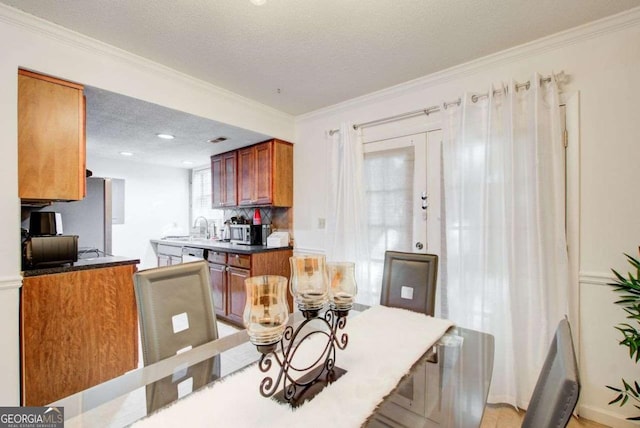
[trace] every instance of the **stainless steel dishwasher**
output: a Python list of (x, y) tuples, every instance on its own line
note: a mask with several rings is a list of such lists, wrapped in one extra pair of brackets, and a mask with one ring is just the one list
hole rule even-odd
[(206, 260), (206, 250), (202, 248), (184, 246), (182, 249), (182, 262), (184, 263), (202, 260)]

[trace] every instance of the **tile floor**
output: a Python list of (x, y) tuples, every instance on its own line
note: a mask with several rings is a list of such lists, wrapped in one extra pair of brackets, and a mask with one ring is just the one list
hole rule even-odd
[[(525, 413), (524, 411), (517, 412), (513, 407), (505, 405), (488, 405), (487, 407), (482, 421), (481, 428), (513, 428), (520, 427)], [(602, 428), (607, 426), (582, 418), (573, 417), (570, 421), (568, 425), (569, 428)]]

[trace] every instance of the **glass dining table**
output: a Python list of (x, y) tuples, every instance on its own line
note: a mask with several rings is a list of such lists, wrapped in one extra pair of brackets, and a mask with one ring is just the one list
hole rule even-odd
[[(453, 326), (440, 339), (433, 348), (424, 353), (363, 424), (368, 427), (476, 427), (480, 426), (487, 398), (493, 367), (494, 339), (490, 334)], [(246, 331), (242, 330), (148, 366), (140, 368), (50, 404), (50, 406), (64, 407), (65, 427), (117, 427), (130, 425), (182, 399), (192, 391), (204, 388), (257, 362), (261, 355), (249, 341)], [(358, 316), (359, 312), (367, 310), (367, 306), (357, 305), (349, 316)], [(297, 323), (302, 321), (301, 313), (296, 313), (290, 322)], [(234, 426), (233, 421), (218, 421), (217, 426)], [(189, 382), (177, 381), (189, 378)]]

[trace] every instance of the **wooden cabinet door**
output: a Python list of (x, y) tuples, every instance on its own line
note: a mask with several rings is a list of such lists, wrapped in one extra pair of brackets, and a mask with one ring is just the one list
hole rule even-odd
[(273, 168), (272, 161), (272, 142), (268, 142), (254, 146), (255, 156), (254, 192), (254, 204), (270, 204), (273, 202), (272, 181)]
[(255, 164), (255, 156), (253, 147), (238, 150), (238, 171), (237, 176), (238, 180), (237, 184), (238, 200), (238, 205), (252, 205), (254, 197), (254, 186)]
[(22, 406), (42, 406), (121, 375), (138, 367), (138, 324), (133, 282), (134, 264), (104, 268), (100, 268), (24, 278), (21, 293), (21, 338)]
[(228, 207), (237, 205), (237, 152), (235, 151), (211, 157), (211, 188), (212, 208)]
[(246, 301), (245, 279), (250, 278), (250, 271), (245, 269), (240, 269), (232, 267), (228, 267), (227, 277), (228, 283), (228, 308), (227, 317), (232, 321), (243, 325), (243, 314)]
[(19, 70), (18, 83), (18, 157), (19, 197), (24, 200), (80, 200), (84, 198), (86, 189), (85, 166), (85, 102), (81, 85), (22, 70)]
[(237, 152), (233, 152), (222, 154), (223, 164), (222, 166), (223, 174), (222, 184), (224, 197), (222, 201), (223, 206), (237, 206)]
[(158, 254), (157, 257), (158, 268), (159, 267), (170, 266), (171, 264), (171, 256), (162, 254)]
[(227, 315), (226, 305), (227, 295), (226, 266), (224, 265), (209, 263), (210, 283), (214, 308), (216, 315), (225, 316)]
[(222, 155), (211, 156), (211, 208), (215, 209), (224, 206), (225, 195), (224, 194), (225, 189), (224, 184), (224, 160)]

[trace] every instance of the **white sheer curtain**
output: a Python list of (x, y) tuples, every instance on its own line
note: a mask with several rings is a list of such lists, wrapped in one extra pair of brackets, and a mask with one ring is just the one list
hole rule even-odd
[(356, 279), (358, 287), (358, 293), (356, 300), (361, 303), (372, 304), (375, 297), (369, 277), (369, 261), (366, 210), (363, 181), (363, 157), (362, 138), (360, 132), (354, 131), (352, 125), (344, 122), (340, 127), (340, 132), (334, 134), (330, 140), (329, 187), (326, 232), (326, 252), (328, 261), (348, 261), (356, 263)]
[(526, 408), (558, 321), (568, 312), (568, 263), (566, 251), (564, 203), (564, 159), (558, 88), (553, 76), (551, 83), (541, 83), (540, 75), (531, 77), (529, 88), (516, 88), (515, 82), (503, 86), (501, 95), (490, 88), (488, 97), (464, 96), (460, 106), (443, 108), (444, 130), (443, 155), (445, 200), (446, 272), (444, 284), (447, 298), (443, 305), (443, 315), (460, 325), (493, 334), (495, 338), (495, 361), (489, 401), (506, 403)]

